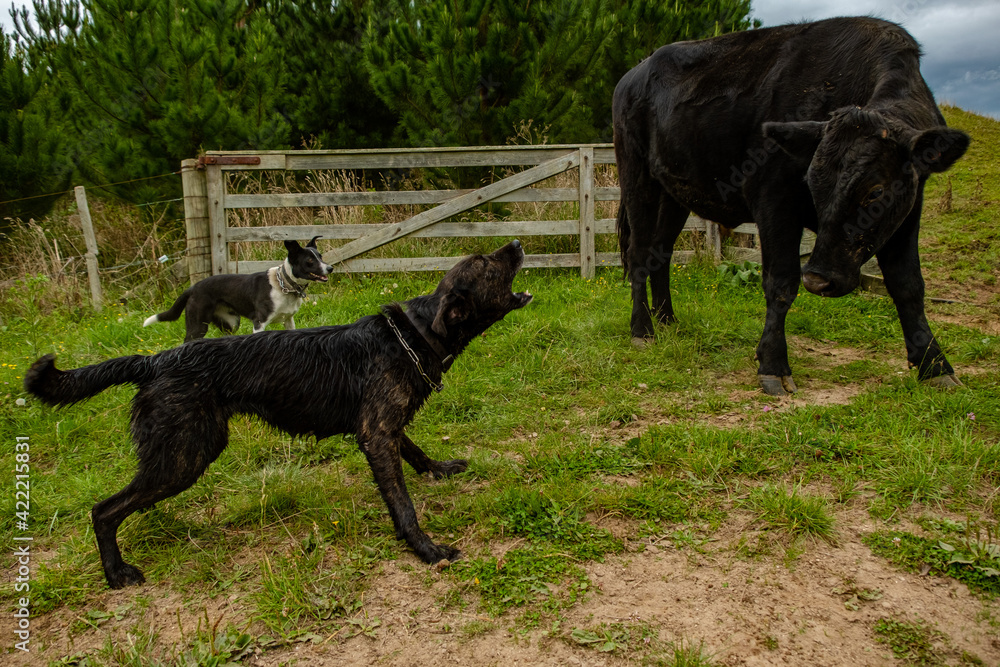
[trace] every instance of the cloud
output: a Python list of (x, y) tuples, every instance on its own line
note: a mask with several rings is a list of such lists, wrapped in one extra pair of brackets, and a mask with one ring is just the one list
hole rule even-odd
[(752, 14), (767, 26), (799, 21), (851, 15), (873, 15), (900, 23), (921, 43), (923, 49), (922, 72), (937, 99), (951, 102), (967, 109), (1000, 118), (1000, 41), (997, 37), (997, 29), (1000, 24), (1000, 2), (992, 0), (844, 0), (837, 2), (826, 0), (754, 0)]

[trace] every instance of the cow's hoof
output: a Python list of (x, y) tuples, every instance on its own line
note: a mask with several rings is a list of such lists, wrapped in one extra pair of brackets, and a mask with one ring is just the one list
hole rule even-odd
[(141, 571), (136, 567), (130, 564), (122, 562), (120, 565), (113, 569), (105, 571), (107, 581), (112, 589), (120, 589), (129, 586), (143, 584), (145, 579)]
[(632, 337), (631, 341), (633, 346), (637, 349), (641, 350), (647, 348), (653, 341), (653, 337)]
[(791, 376), (759, 375), (759, 382), (761, 387), (766, 394), (773, 396), (785, 396), (789, 394), (797, 392), (797, 388)]
[(462, 554), (457, 548), (442, 544), (431, 544), (425, 553), (418, 554), (423, 560), (429, 564), (434, 565), (443, 560), (453, 562), (461, 558)]
[(937, 376), (924, 381), (929, 386), (941, 389), (951, 389), (964, 386), (963, 385), (960, 380), (953, 374)]

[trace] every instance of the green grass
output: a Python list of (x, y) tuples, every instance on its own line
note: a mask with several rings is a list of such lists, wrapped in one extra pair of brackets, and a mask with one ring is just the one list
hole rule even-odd
[(742, 505), (758, 516), (759, 520), (771, 527), (785, 531), (793, 537), (811, 536), (832, 540), (834, 536), (834, 521), (828, 510), (826, 501), (821, 497), (802, 493), (798, 488), (789, 489), (782, 486), (766, 485), (752, 490)]
[[(989, 304), (995, 307), (1000, 305), (1000, 287), (996, 284), (1000, 274), (1000, 236), (996, 232), (996, 210), (1000, 195), (1000, 184), (992, 173), (1000, 157), (1000, 122), (953, 107), (943, 107), (943, 113), (949, 125), (968, 132), (973, 138), (968, 151), (953, 169), (930, 179), (925, 193), (924, 222), (922, 226), (922, 244), (929, 249), (922, 253), (922, 266), (933, 287), (948, 281), (957, 298)], [(972, 292), (980, 292), (985, 287), (989, 295), (979, 299), (972, 299)], [(950, 197), (950, 208), (946, 205)]]
[[(1000, 337), (960, 322), (953, 306), (930, 305), (931, 316), (947, 313), (949, 323), (932, 325), (966, 387), (945, 393), (919, 384), (905, 365), (901, 332), (892, 301), (862, 292), (833, 300), (802, 293), (787, 317), (788, 333), (798, 338), (790, 359), (801, 392), (795, 404), (769, 398), (757, 391), (753, 354), (763, 326), (764, 302), (760, 285), (700, 263), (671, 269), (678, 324), (660, 330), (655, 344), (636, 350), (628, 336), (629, 294), (617, 271), (601, 270), (592, 282), (557, 270), (524, 270), (515, 285), (536, 294), (535, 302), (494, 326), (462, 355), (407, 432), (433, 458), (468, 458), (467, 473), (436, 481), (404, 470), (422, 525), (436, 541), (457, 544), (466, 557), (440, 573), (429, 573), (397, 539), (364, 457), (350, 437), (290, 438), (251, 418), (232, 419), (230, 446), (191, 489), (125, 521), (119, 534), (125, 557), (143, 570), (152, 585), (199, 601), (236, 595), (252, 609), (244, 620), (289, 643), (309, 632), (321, 636), (377, 633), (377, 619), (366, 618), (368, 590), (384, 563), (393, 560), (426, 587), (413, 593), (474, 615), (462, 631), (470, 636), (497, 628), (546, 628), (596, 592), (586, 567), (654, 534), (681, 550), (698, 551), (726, 521), (751, 519), (755, 531), (733, 549), (754, 559), (813, 549), (817, 540), (837, 540), (837, 513), (844, 508), (865, 508), (877, 528), (865, 541), (874, 553), (903, 569), (957, 578), (987, 597), (1000, 593), (996, 551), (1000, 466)], [(41, 406), (20, 389), (25, 369), (39, 355), (55, 351), (63, 368), (173, 347), (183, 338), (183, 321), (142, 328), (142, 320), (166, 306), (177, 290), (147, 302), (137, 297), (102, 312), (42, 308), (47, 281), (33, 279), (9, 288), (0, 307), (0, 439), (30, 438), (31, 501), (27, 531), (17, 528), (14, 494), (0, 497), (0, 529), (6, 542), (26, 532), (43, 559), (32, 566), (32, 613), (83, 613), (107, 592), (88, 518), (92, 505), (129, 482), (136, 466), (127, 428), (132, 388), (115, 388), (77, 406), (56, 410)], [(355, 321), (388, 301), (430, 292), (440, 275), (341, 276), (314, 290), (296, 318), (300, 327)], [(964, 276), (947, 249), (971, 236), (979, 205), (971, 200), (978, 174), (992, 174), (988, 155), (971, 154), (972, 173), (953, 172), (954, 211), (927, 216), (932, 273), (947, 264)], [(597, 625), (580, 626), (579, 639), (657, 664), (712, 664), (698, 643), (646, 649), (640, 629)], [(970, 529), (923, 521), (921, 536), (901, 528), (929, 512), (970, 518)], [(833, 366), (813, 345), (854, 347), (857, 359)], [(815, 404), (819, 389), (848, 390), (847, 403)], [(142, 655), (118, 655), (109, 647), (93, 661), (141, 663)], [(15, 451), (0, 451), (0, 470), (13, 471)], [(983, 197), (997, 199), (995, 180), (983, 179)], [(0, 588), (5, 603), (17, 597), (11, 585)], [(950, 111), (958, 125), (978, 120)], [(238, 633), (218, 650), (240, 647)], [(148, 632), (136, 641), (158, 644)]]
[[(599, 521), (614, 516), (667, 533), (720, 524), (733, 509), (752, 512), (764, 527), (794, 536), (834, 537), (833, 506), (862, 497), (876, 517), (893, 521), (914, 505), (933, 504), (996, 519), (993, 497), (980, 492), (997, 484), (1000, 456), (997, 448), (1000, 376), (994, 371), (967, 377), (962, 391), (942, 392), (919, 385), (912, 376), (884, 369), (831, 379), (820, 371), (821, 358), (805, 355), (792, 361), (806, 397), (811, 386), (861, 385), (850, 404), (766, 410), (775, 403), (754, 390), (753, 350), (764, 310), (758, 285), (732, 285), (709, 265), (674, 268), (680, 324), (662, 331), (656, 344), (639, 351), (627, 337), (628, 293), (611, 271), (590, 282), (565, 274), (528, 270), (517, 282), (538, 296), (530, 308), (512, 314), (472, 345), (445, 378), (446, 392), (432, 398), (410, 427), (410, 436), (436, 458), (469, 457), (468, 473), (438, 482), (407, 471), (407, 483), (426, 527), (444, 541), (468, 540), (469, 563), (495, 563), (484, 551), (493, 540), (523, 540), (516, 563), (543, 562), (538, 553), (563, 553), (573, 567), (622, 548)], [(122, 548), (152, 579), (175, 585), (233, 580), (256, 591), (283, 577), (298, 586), (280, 556), (260, 556), (274, 545), (316, 536), (337, 566), (365, 546), (396, 554), (406, 549), (397, 542), (363, 456), (350, 438), (292, 439), (250, 418), (233, 420), (231, 446), (192, 489), (128, 520), (121, 529)], [(70, 324), (57, 313), (8, 324), (0, 377), (9, 392), (1, 407), (7, 440), (24, 433), (31, 438), (32, 501), (29, 531), (57, 551), (56, 561), (39, 572), (44, 609), (80, 603), (104, 586), (89, 532), (89, 506), (128, 481), (135, 467), (127, 432), (129, 388), (112, 389), (83, 404), (62, 410), (14, 403), (25, 368), (39, 353), (55, 350), (61, 366), (72, 367), (118, 355), (169, 348), (181, 338), (181, 323), (142, 329), (141, 320), (160, 305), (131, 303)], [(803, 295), (789, 316), (790, 330), (857, 348), (874, 360), (903, 353), (893, 307), (889, 300), (857, 293), (836, 301)], [(430, 291), (437, 277), (364, 276), (336, 281), (301, 310), (301, 326), (349, 321), (374, 310), (391, 288), (393, 298)], [(953, 325), (939, 335), (947, 348), (978, 344), (977, 359), (996, 368), (1000, 346), (980, 332)], [(532, 604), (533, 591), (506, 593), (500, 579), (479, 604), (495, 613)], [(739, 425), (720, 429), (704, 419), (733, 411), (746, 417)], [(288, 619), (260, 593), (261, 614), (279, 627)], [(13, 498), (4, 498), (3, 529), (13, 532)], [(619, 430), (633, 427), (633, 415), (640, 420), (639, 435), (623, 437)], [(257, 572), (246, 577), (239, 554), (252, 559)], [(540, 578), (581, 576), (541, 569)], [(456, 573), (455, 586), (469, 578)]]
[(863, 542), (876, 554), (911, 572), (930, 573), (941, 576), (949, 576), (964, 583), (972, 590), (990, 598), (1000, 595), (1000, 543), (997, 539), (995, 524), (961, 523), (948, 520), (938, 520), (924, 517), (919, 522), (927, 534), (920, 535), (898, 530), (884, 530), (870, 533), (863, 538)]
[(947, 664), (943, 658), (935, 648), (934, 642), (941, 638), (940, 634), (930, 628), (922, 621), (909, 622), (886, 618), (880, 618), (874, 623), (873, 630), (877, 641), (887, 644), (892, 650), (894, 657), (907, 665), (924, 666), (934, 666)]

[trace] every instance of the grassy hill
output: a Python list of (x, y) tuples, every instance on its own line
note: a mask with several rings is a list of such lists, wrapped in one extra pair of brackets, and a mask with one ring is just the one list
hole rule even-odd
[(965, 156), (949, 172), (932, 176), (927, 186), (921, 237), (922, 267), (932, 293), (996, 308), (1000, 307), (1000, 183), (1000, 121), (965, 111), (955, 107), (942, 107), (948, 125), (968, 132), (973, 140)]

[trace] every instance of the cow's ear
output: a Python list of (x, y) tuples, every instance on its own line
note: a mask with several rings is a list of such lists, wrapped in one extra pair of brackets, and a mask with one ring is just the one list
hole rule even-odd
[(970, 142), (969, 136), (964, 132), (954, 129), (943, 127), (928, 130), (914, 134), (910, 139), (910, 147), (912, 162), (920, 175), (925, 176), (935, 172), (943, 172), (950, 168), (966, 151)]
[(767, 122), (762, 125), (763, 133), (766, 138), (775, 142), (785, 153), (806, 163), (811, 162), (813, 155), (821, 140), (827, 123), (818, 121), (797, 121), (795, 122)]
[(454, 288), (442, 296), (431, 329), (440, 336), (447, 337), (449, 328), (473, 315), (475, 308), (469, 292), (462, 288)]

